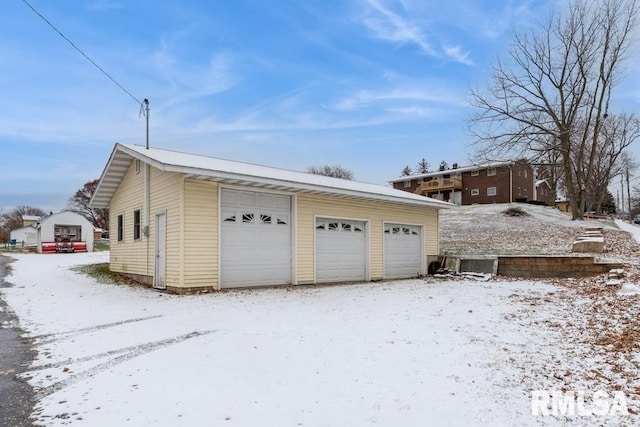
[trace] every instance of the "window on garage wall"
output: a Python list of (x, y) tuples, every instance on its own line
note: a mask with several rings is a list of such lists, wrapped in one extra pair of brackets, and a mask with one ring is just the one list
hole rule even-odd
[(125, 215), (121, 214), (117, 216), (117, 241), (119, 241), (119, 242), (124, 240), (124, 229), (123, 231), (124, 225), (124, 216)]
[(134, 221), (133, 236), (134, 240), (139, 240), (141, 236), (141, 218), (140, 211), (139, 209), (134, 211)]

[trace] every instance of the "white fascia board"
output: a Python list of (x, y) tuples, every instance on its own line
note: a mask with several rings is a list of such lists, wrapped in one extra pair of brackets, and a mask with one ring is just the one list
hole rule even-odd
[[(416, 198), (382, 194), (370, 192), (333, 187), (275, 178), (271, 178), (234, 172), (177, 165), (161, 162), (151, 157), (144, 155), (144, 150), (137, 151), (118, 144), (117, 148), (133, 157), (141, 160), (162, 171), (166, 172), (183, 173), (189, 175), (195, 175), (211, 177), (221, 180), (231, 180), (283, 187), (289, 187), (296, 190), (334, 194), (365, 199), (375, 200), (443, 209), (449, 208), (454, 205), (445, 202), (439, 201), (422, 196), (415, 196)], [(424, 198), (424, 200), (416, 199), (418, 197)]]

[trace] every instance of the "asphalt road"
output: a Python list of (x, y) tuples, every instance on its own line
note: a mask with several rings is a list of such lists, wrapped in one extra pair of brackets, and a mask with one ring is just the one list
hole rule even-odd
[[(33, 408), (34, 397), (32, 388), (24, 381), (17, 378), (17, 375), (25, 370), (33, 359), (34, 355), (30, 341), (21, 337), (22, 332), (18, 327), (17, 319), (0, 294), (0, 427), (29, 427), (33, 425), (29, 418)], [(8, 258), (0, 255), (0, 288), (11, 286), (3, 280), (6, 274), (6, 266), (8, 262)]]

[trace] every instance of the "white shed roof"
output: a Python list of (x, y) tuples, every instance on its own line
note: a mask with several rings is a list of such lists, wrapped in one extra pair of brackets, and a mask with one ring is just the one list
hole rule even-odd
[(450, 203), (445, 202), (380, 185), (347, 180), (270, 167), (156, 148), (146, 148), (142, 146), (116, 143), (91, 201), (91, 206), (95, 208), (106, 208), (134, 158), (163, 171), (182, 173), (192, 178), (271, 189), (336, 195), (347, 197), (391, 202), (429, 207), (440, 209), (451, 207)]
[(90, 224), (93, 228), (93, 224), (87, 219), (82, 215), (76, 212), (68, 210), (64, 210), (44, 217), (40, 220), (40, 222), (34, 225), (38, 229), (42, 228), (43, 224), (53, 220), (58, 221), (64, 221), (64, 224), (69, 225), (73, 225)]

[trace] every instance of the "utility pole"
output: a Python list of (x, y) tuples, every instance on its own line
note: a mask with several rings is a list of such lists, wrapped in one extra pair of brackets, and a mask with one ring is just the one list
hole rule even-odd
[(624, 197), (625, 199), (624, 192), (624, 178), (622, 174), (620, 175), (621, 183), (621, 200), (620, 207), (621, 211), (620, 214), (622, 215), (624, 212), (625, 206), (625, 202)]
[(143, 101), (143, 106), (140, 107), (144, 110), (142, 112), (146, 119), (146, 149), (149, 149), (149, 118), (150, 112), (149, 101), (146, 97)]
[(627, 191), (628, 209), (628, 217), (629, 223), (632, 223), (631, 210), (631, 200), (630, 191), (629, 174), (629, 170), (627, 167), (626, 174)]

